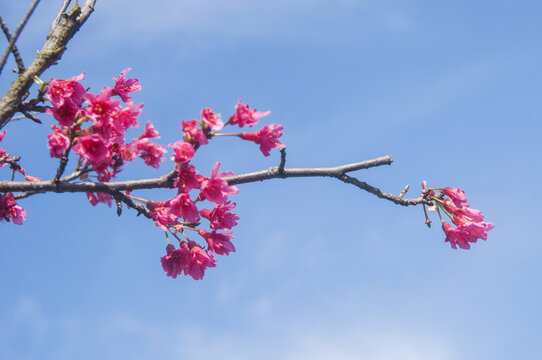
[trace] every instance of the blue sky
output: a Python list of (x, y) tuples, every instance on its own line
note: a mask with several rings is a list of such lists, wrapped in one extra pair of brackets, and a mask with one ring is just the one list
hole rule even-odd
[[(288, 167), (332, 166), (390, 154), (394, 156), (394, 165), (356, 173), (359, 178), (394, 194), (410, 183), (410, 197), (417, 197), (424, 178), (432, 186), (463, 187), (471, 204), (497, 225), (486, 242), (481, 241), (468, 251), (452, 251), (439, 228), (426, 229), (422, 209), (399, 207), (332, 179), (290, 179), (243, 185), (235, 199), (240, 222), (234, 232), (237, 252), (219, 259), (218, 267), (207, 272), (203, 281), (166, 278), (159, 261), (166, 245), (161, 231), (147, 220), (127, 211), (120, 218), (106, 206), (91, 207), (81, 194), (39, 195), (20, 202), (28, 211), (25, 225), (0, 224), (0, 359), (94, 359), (98, 358), (251, 359), (487, 359), (536, 358), (542, 329), (541, 301), (540, 186), (542, 63), (540, 4), (534, 1), (471, 2), (316, 0), (289, 1), (191, 0), (129, 1), (98, 1), (94, 14), (70, 44), (59, 65), (50, 69), (42, 78), (66, 78), (86, 71), (85, 85), (97, 91), (128, 66), (144, 87), (133, 100), (146, 103), (140, 121), (152, 120), (166, 145), (180, 139), (180, 121), (196, 118), (204, 106), (229, 116), (238, 99), (272, 113), (264, 122), (283, 124)], [(24, 120), (9, 124), (2, 146), (23, 157), (22, 164), (31, 175), (52, 178), (57, 162), (47, 157), (46, 138), (52, 118), (44, 116), (44, 127)], [(278, 151), (265, 159), (253, 144), (220, 137), (197, 153), (195, 164), (202, 173), (209, 173), (214, 161), (221, 160), (222, 169), (242, 173), (277, 165)], [(39, 48), (61, 1), (43, 0), (19, 39), (19, 47), (27, 64)], [(0, 13), (13, 30), (24, 13), (26, 3), (0, 0)], [(166, 163), (157, 171), (138, 163), (127, 166), (121, 178), (158, 176), (170, 170)], [(167, 190), (138, 193), (161, 201), (172, 196)], [(2, 92), (13, 78), (5, 69), (0, 80)]]

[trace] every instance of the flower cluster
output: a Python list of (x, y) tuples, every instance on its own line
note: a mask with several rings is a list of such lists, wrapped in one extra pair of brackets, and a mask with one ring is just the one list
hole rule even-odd
[[(160, 259), (167, 276), (175, 277), (183, 273), (197, 279), (202, 279), (206, 268), (216, 266), (215, 255), (226, 255), (236, 250), (231, 241), (234, 237), (230, 230), (237, 224), (238, 216), (231, 212), (237, 204), (228, 201), (228, 197), (238, 193), (238, 189), (228, 184), (224, 177), (234, 174), (230, 172), (219, 172), (220, 162), (215, 164), (209, 177), (202, 176), (191, 163), (196, 151), (216, 136), (234, 136), (257, 143), (266, 157), (272, 148), (283, 146), (278, 139), (281, 135), (282, 126), (275, 124), (268, 125), (257, 131), (232, 134), (219, 133), (226, 125), (253, 126), (270, 112), (261, 112), (240, 101), (235, 106), (235, 111), (227, 122), (222, 121), (221, 115), (208, 108), (203, 109), (199, 120), (182, 121), (182, 138), (169, 146), (174, 151), (170, 158), (174, 163), (175, 179), (173, 185), (177, 190), (177, 195), (165, 201), (148, 200), (125, 194), (132, 199), (144, 203), (156, 225), (165, 231), (168, 242), (165, 255)], [(152, 124), (147, 121), (143, 134), (129, 143), (125, 142), (125, 131), (132, 127), (138, 127), (138, 120), (143, 104), (134, 105), (129, 94), (142, 88), (137, 79), (125, 79), (129, 69), (124, 69), (115, 81), (113, 88), (105, 87), (97, 94), (89, 93), (80, 83), (85, 73), (66, 80), (51, 79), (45, 95), (52, 105), (46, 112), (52, 115), (59, 123), (52, 126), (53, 133), (48, 136), (48, 146), (51, 157), (63, 159), (68, 156), (71, 150), (80, 156), (83, 168), (96, 174), (99, 181), (104, 182), (110, 181), (121, 169), (124, 162), (134, 160), (137, 155), (148, 165), (156, 168), (165, 160), (166, 147), (152, 143), (150, 139), (161, 137)], [(91, 204), (105, 203), (111, 206), (112, 195), (88, 193), (87, 197)], [(205, 246), (187, 238), (188, 229), (197, 233)], [(168, 233), (180, 242), (177, 248), (169, 242)], [(202, 228), (199, 221), (203, 218), (209, 221), (209, 230)], [(212, 208), (198, 208), (199, 203), (212, 203)], [(83, 173), (82, 178), (87, 180), (87, 175)]]
[[(177, 189), (175, 196), (164, 201), (147, 200), (133, 196), (127, 191), (124, 195), (145, 205), (148, 210), (147, 215), (165, 232), (168, 243), (165, 256), (161, 258), (162, 266), (167, 275), (174, 278), (183, 273), (197, 280), (202, 278), (207, 268), (216, 266), (215, 255), (228, 255), (234, 251), (232, 228), (237, 225), (238, 216), (232, 212), (237, 203), (229, 201), (229, 197), (238, 193), (237, 187), (229, 185), (224, 178), (233, 172), (220, 172), (220, 163), (214, 164), (209, 177), (201, 175), (191, 162), (197, 150), (216, 136), (233, 136), (257, 143), (265, 156), (269, 156), (271, 149), (284, 145), (279, 141), (283, 127), (276, 124), (267, 125), (255, 132), (244, 132), (232, 134), (220, 133), (227, 126), (252, 127), (271, 112), (261, 112), (238, 100), (234, 112), (226, 122), (210, 108), (203, 108), (199, 119), (182, 121), (182, 137), (168, 146), (172, 148), (171, 160), (174, 164), (174, 178), (171, 184)], [(85, 77), (84, 73), (69, 79), (51, 79), (49, 83), (40, 82), (44, 87), (45, 97), (50, 103), (45, 112), (53, 116), (57, 123), (51, 126), (52, 132), (47, 137), (47, 145), (51, 157), (60, 159), (58, 174), (63, 173), (71, 151), (79, 156), (76, 171), (78, 178), (87, 181), (90, 174), (94, 174), (99, 182), (108, 182), (120, 172), (125, 162), (132, 161), (139, 156), (149, 166), (156, 168), (165, 160), (166, 147), (154, 143), (150, 139), (159, 139), (160, 135), (151, 122), (147, 122), (142, 134), (128, 142), (125, 135), (128, 128), (139, 127), (138, 120), (143, 104), (133, 104), (130, 94), (141, 89), (139, 81), (134, 78), (125, 78), (130, 68), (126, 68), (115, 78), (113, 87), (105, 87), (98, 93), (92, 93), (80, 83)], [(15, 202), (13, 194), (9, 192), (0, 196), (0, 219), (20, 224), (24, 221), (27, 212)], [(4, 149), (0, 149), (0, 166), (8, 165), (26, 177), (26, 181), (42, 181), (40, 179), (26, 174), (23, 168)], [(111, 207), (113, 199), (112, 194), (102, 193), (87, 193), (88, 201), (93, 205), (104, 203)], [(191, 231), (197, 234), (200, 244), (186, 235)], [(169, 234), (178, 240), (178, 246), (169, 243)], [(203, 218), (207, 223), (207, 229), (200, 225)], [(5, 135), (5, 131), (0, 134), (0, 142)]]
[[(149, 121), (142, 135), (128, 143), (125, 139), (125, 132), (130, 128), (139, 126), (137, 120), (141, 112), (142, 104), (134, 105), (129, 93), (142, 89), (137, 79), (124, 79), (129, 68), (122, 71), (118, 78), (113, 78), (115, 83), (113, 88), (105, 87), (97, 94), (86, 91), (80, 81), (84, 79), (84, 73), (66, 80), (51, 79), (45, 95), (52, 105), (45, 111), (52, 115), (58, 121), (58, 125), (52, 125), (53, 134), (48, 135), (48, 146), (51, 157), (60, 158), (68, 153), (71, 149), (82, 158), (83, 166), (96, 173), (98, 180), (104, 182), (109, 181), (119, 173), (125, 161), (133, 161), (137, 155), (142, 158), (148, 166), (158, 168), (160, 162), (164, 161), (165, 147), (151, 142), (150, 138), (159, 138), (159, 134)], [(110, 201), (109, 197), (89, 195), (91, 203)], [(119, 96), (121, 101), (114, 97)]]
[[(487, 232), (494, 228), (494, 223), (484, 222), (484, 217), (479, 210), (473, 209), (469, 207), (464, 191), (457, 188), (427, 188), (425, 180), (422, 184), (422, 195), (431, 201), (430, 210), (438, 212), (441, 220), (443, 230), (446, 235), (445, 241), (450, 243), (452, 248), (457, 249), (458, 246), (463, 249), (470, 249), (470, 243), (475, 243), (479, 239), (487, 240)], [(445, 221), (442, 217), (441, 210), (448, 216), (456, 227)], [(426, 214), (426, 224), (430, 226), (430, 221)]]
[[(262, 118), (271, 112), (259, 112), (240, 102), (235, 107), (235, 112), (226, 123), (221, 120), (221, 116), (208, 107), (201, 111), (201, 120), (182, 121), (183, 134), (182, 139), (170, 145), (174, 152), (170, 159), (175, 162), (176, 178), (174, 184), (178, 192), (175, 197), (162, 202), (139, 200), (145, 202), (156, 225), (179, 240), (178, 248), (167, 242), (166, 255), (161, 258), (162, 266), (167, 275), (174, 278), (181, 274), (192, 276), (196, 280), (202, 278), (207, 267), (216, 267), (215, 255), (228, 255), (236, 250), (231, 240), (235, 238), (230, 230), (237, 224), (238, 216), (231, 212), (237, 204), (227, 200), (230, 196), (238, 193), (237, 187), (229, 185), (223, 178), (234, 174), (230, 172), (219, 172), (220, 162), (215, 164), (209, 177), (202, 176), (190, 162), (199, 147), (208, 144), (209, 140), (216, 136), (235, 136), (258, 143), (263, 154), (268, 157), (270, 148), (282, 146), (278, 139), (281, 135), (282, 127), (274, 124), (268, 125), (254, 133), (225, 134), (219, 133), (226, 125), (253, 126)], [(191, 230), (197, 233), (207, 246), (203, 246), (188, 238), (186, 230)], [(196, 204), (205, 201), (212, 204), (212, 209), (203, 208), (199, 210)], [(199, 221), (203, 218), (209, 221), (209, 230), (203, 229)], [(192, 198), (189, 196), (193, 189), (196, 195)]]

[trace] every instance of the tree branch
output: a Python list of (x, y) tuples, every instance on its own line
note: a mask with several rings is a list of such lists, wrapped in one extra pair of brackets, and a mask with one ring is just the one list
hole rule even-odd
[(9, 41), (8, 45), (0, 61), (0, 75), (4, 66), (8, 56), (12, 49), (18, 37), (22, 31), (40, 0), (34, 0), (27, 12), (19, 24), (15, 31), (15, 32)]
[[(281, 155), (281, 165), (255, 172), (231, 176), (222, 178), (230, 185), (236, 185), (279, 178), (306, 177), (333, 177), (373, 194), (380, 198), (405, 206), (421, 204), (427, 202), (421, 197), (414, 199), (406, 199), (401, 196), (395, 196), (345, 174), (349, 172), (385, 165), (389, 165), (393, 162), (390, 155), (360, 162), (333, 167), (313, 168), (282, 168), (286, 157)], [(6, 181), (0, 182), (0, 192), (30, 192), (15, 197), (26, 197), (35, 193), (54, 192), (99, 192), (114, 195), (121, 191), (129, 191), (141, 189), (172, 188), (177, 173), (173, 171), (168, 174), (155, 178), (136, 180), (120, 181), (104, 183), (98, 182), (70, 182), (65, 178), (55, 181), (28, 182)], [(131, 204), (128, 206), (137, 208)], [(120, 200), (126, 203), (125, 199)]]
[[(18, 67), (18, 72), (19, 74), (23, 72), (25, 68), (24, 69), (24, 64), (17, 47), (14, 43), (11, 47), (11, 51), (15, 59), (15, 61)], [(6, 37), (9, 45), (10, 42), (11, 44), (12, 36), (1, 16), (0, 17), (0, 26)]]
[(66, 45), (91, 14), (94, 8), (95, 0), (87, 0), (82, 8), (76, 3), (69, 12), (63, 13), (57, 23), (54, 23), (42, 48), (32, 63), (12, 84), (2, 99), (0, 99), (0, 129), (4, 127), (18, 110), (20, 105), (24, 99), (35, 78), (40, 75), (47, 69), (58, 61), (66, 49)]

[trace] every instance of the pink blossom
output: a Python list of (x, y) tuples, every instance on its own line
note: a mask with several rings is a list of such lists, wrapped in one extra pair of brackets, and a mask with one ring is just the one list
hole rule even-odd
[(111, 207), (113, 198), (111, 195), (103, 193), (97, 193), (96, 195), (93, 193), (86, 193), (87, 197), (90, 203), (94, 206), (98, 204), (99, 203), (104, 203), (108, 205), (108, 207)]
[(169, 277), (175, 278), (179, 275), (188, 267), (190, 259), (190, 250), (186, 247), (182, 247), (176, 250), (172, 244), (168, 244), (166, 248), (167, 254), (161, 258), (161, 263), (164, 270)]
[(169, 206), (169, 202), (160, 202), (148, 201), (146, 205), (149, 210), (151, 210), (151, 216), (155, 221), (155, 225), (167, 232), (168, 230), (168, 226), (173, 225), (177, 222), (178, 217), (174, 214), (170, 212)]
[(141, 86), (137, 78), (126, 79), (124, 78), (127, 73), (132, 68), (127, 68), (122, 71), (117, 79), (113, 77), (114, 82), (115, 80), (115, 85), (113, 89), (113, 95), (119, 95), (124, 102), (127, 102), (131, 100), (131, 97), (127, 94), (129, 93), (141, 90)]
[(71, 79), (59, 80), (51, 78), (49, 85), (46, 92), (46, 96), (48, 100), (52, 103), (54, 107), (57, 107), (66, 100), (70, 100), (77, 106), (81, 105), (86, 92), (84, 88), (78, 81), (84, 79), (85, 72), (81, 74), (73, 77)]
[(452, 188), (446, 187), (444, 190), (444, 192), (448, 197), (452, 199), (456, 206), (461, 206), (461, 203), (466, 203), (467, 201), (464, 191), (460, 189), (456, 188)]
[(239, 218), (236, 214), (229, 212), (234, 208), (236, 203), (227, 202), (220, 204), (216, 204), (213, 210), (203, 209), (200, 212), (201, 216), (209, 220), (211, 229), (216, 231), (217, 230), (228, 230), (237, 225), (236, 219), (237, 221)]
[(105, 162), (108, 150), (103, 140), (99, 135), (95, 134), (87, 134), (78, 138), (78, 140), (76, 144), (73, 148), (74, 151), (93, 165), (99, 166)]
[(26, 210), (18, 205), (15, 201), (12, 193), (8, 192), (3, 195), (0, 195), (0, 220), (4, 220), (8, 222), (12, 219), (14, 224), (21, 225), (26, 218)]
[(190, 198), (189, 194), (185, 193), (180, 193), (174, 198), (169, 202), (170, 209), (170, 213), (175, 215), (175, 216), (184, 218), (187, 221), (191, 223), (196, 223), (200, 218), (197, 207), (194, 203)]
[(69, 146), (70, 142), (69, 138), (62, 133), (57, 127), (53, 126), (52, 128), (54, 132), (48, 135), (48, 147), (50, 151), (50, 156), (56, 158), (61, 158), (63, 153)]
[(188, 193), (191, 189), (199, 188), (199, 183), (194, 166), (185, 164), (179, 164), (175, 166), (178, 173), (177, 177), (173, 185), (178, 188), (180, 192), (184, 193)]
[(200, 181), (200, 196), (212, 202), (219, 203), (224, 203), (227, 199), (227, 195), (233, 195), (238, 193), (238, 188), (234, 186), (229, 186), (227, 182), (221, 178), (228, 173), (218, 173), (218, 171), (221, 163), (217, 162), (214, 166), (212, 171), (211, 178), (206, 178), (202, 177)]
[(193, 120), (189, 121), (182, 121), (183, 135), (183, 140), (192, 144), (193, 145), (204, 145), (208, 144), (207, 138), (203, 132), (197, 127), (197, 120)]
[(201, 117), (204, 124), (212, 130), (215, 131), (220, 131), (224, 127), (224, 123), (221, 119), (219, 114), (215, 114), (210, 108), (204, 108), (201, 113)]
[(142, 135), (139, 136), (139, 139), (154, 138), (160, 138), (158, 131), (156, 131), (152, 123), (153, 122), (147, 121), (145, 127), (145, 129)]
[(130, 101), (122, 110), (115, 114), (115, 122), (119, 124), (119, 126), (122, 130), (126, 130), (131, 127), (138, 127), (137, 119), (141, 113), (141, 109), (144, 104), (133, 105)]
[(235, 252), (235, 248), (230, 240), (234, 238), (231, 233), (223, 233), (221, 234), (214, 231), (211, 233), (201, 228), (198, 232), (207, 242), (209, 251), (213, 252), (219, 255), (229, 255), (230, 252)]
[(214, 260), (212, 256), (203, 251), (203, 249), (195, 244), (192, 240), (189, 245), (190, 251), (190, 261), (188, 266), (184, 270), (185, 275), (190, 275), (194, 280), (198, 280), (203, 278), (206, 268), (216, 266), (216, 260)]
[(283, 130), (282, 126), (275, 124), (270, 124), (255, 132), (250, 133), (244, 132), (240, 135), (242, 139), (252, 141), (260, 145), (260, 149), (265, 156), (270, 156), (269, 150), (276, 147), (283, 146), (278, 139), (282, 135), (281, 130)]
[(455, 228), (451, 225), (443, 221), (442, 228), (446, 235), (445, 242), (450, 242), (452, 248), (457, 249), (457, 245), (463, 249), (470, 249), (469, 242), (476, 242), (476, 238), (471, 235), (462, 228)]
[(174, 155), (170, 158), (177, 163), (186, 163), (190, 161), (194, 155), (195, 151), (193, 146), (190, 143), (182, 141), (178, 141), (173, 144), (168, 145), (174, 149)]
[(145, 162), (148, 165), (155, 168), (159, 168), (159, 163), (166, 160), (162, 156), (167, 152), (165, 146), (152, 143), (149, 142), (147, 138), (143, 139), (134, 139), (130, 145), (136, 152)]
[(4, 132), (0, 132), (0, 140), (1, 142), (6, 134), (6, 130), (2, 131)]
[(74, 104), (71, 100), (67, 100), (57, 105), (52, 108), (46, 108), (45, 112), (52, 115), (58, 121), (61, 126), (65, 127), (69, 127), (73, 125), (74, 121), (80, 110), (80, 108)]
[(250, 110), (249, 105), (244, 105), (240, 99), (238, 103), (235, 107), (236, 112), (230, 117), (229, 122), (231, 124), (236, 124), (241, 127), (246, 125), (251, 127), (257, 123), (259, 119), (270, 114), (270, 111), (262, 112), (258, 112), (256, 109)]
[(120, 102), (116, 99), (111, 98), (112, 94), (112, 88), (104, 87), (99, 95), (88, 93), (85, 96), (86, 101), (91, 105), (85, 109), (88, 117), (94, 120), (102, 120), (107, 119), (113, 116), (116, 112), (120, 111)]

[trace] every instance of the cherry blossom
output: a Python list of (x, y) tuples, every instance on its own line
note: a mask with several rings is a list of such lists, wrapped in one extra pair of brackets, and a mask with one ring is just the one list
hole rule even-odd
[(235, 252), (235, 248), (230, 240), (234, 238), (231, 233), (217, 233), (214, 231), (211, 233), (201, 228), (198, 232), (207, 242), (209, 251), (213, 252), (219, 255), (229, 255), (230, 252)]
[(255, 132), (250, 133), (246, 132), (241, 133), (240, 136), (242, 139), (252, 141), (260, 145), (260, 149), (264, 156), (268, 156), (270, 155), (269, 151), (273, 148), (284, 146), (278, 139), (282, 134), (283, 127), (279, 125), (275, 124), (270, 124)]
[(237, 220), (240, 218), (235, 214), (230, 212), (236, 205), (236, 203), (227, 202), (220, 204), (216, 204), (213, 210), (203, 209), (200, 212), (201, 216), (209, 220), (210, 222), (210, 226), (212, 230), (228, 230), (237, 225), (236, 219)]
[(187, 247), (183, 247), (176, 249), (172, 244), (168, 244), (166, 248), (167, 254), (160, 259), (163, 268), (167, 276), (175, 278), (179, 275), (188, 267), (190, 259), (190, 252)]
[(0, 220), (4, 220), (8, 222), (12, 219), (14, 224), (21, 225), (26, 218), (26, 210), (18, 205), (15, 201), (12, 192), (8, 192), (3, 195), (0, 195)]
[(52, 128), (54, 132), (48, 135), (48, 147), (50, 151), (50, 157), (60, 158), (65, 150), (69, 147), (70, 142), (69, 138), (62, 133), (55, 125)]
[(178, 164), (176, 167), (177, 173), (177, 177), (173, 185), (178, 188), (179, 192), (186, 193), (193, 189), (199, 188), (199, 181), (194, 166), (186, 164)]
[(85, 73), (69, 78), (71, 79), (59, 80), (51, 78), (49, 85), (46, 92), (46, 96), (48, 100), (52, 103), (54, 107), (58, 107), (62, 103), (67, 101), (72, 102), (77, 106), (81, 104), (86, 93), (85, 89), (78, 81), (84, 79)]
[(270, 111), (260, 112), (255, 109), (250, 110), (249, 105), (244, 105), (240, 99), (235, 107), (236, 112), (230, 117), (229, 122), (231, 124), (236, 124), (240, 127), (244, 127), (245, 125), (251, 127), (257, 123), (259, 119), (268, 115), (271, 113)]
[(129, 93), (141, 90), (141, 86), (138, 80), (134, 78), (128, 79), (124, 78), (127, 73), (132, 68), (127, 68), (122, 71), (117, 79), (113, 77), (113, 79), (115, 82), (114, 88), (112, 90), (112, 95), (117, 95), (121, 97), (122, 101), (127, 102), (131, 101), (131, 97), (128, 95)]
[(174, 154), (171, 159), (177, 163), (186, 163), (190, 161), (194, 155), (195, 151), (193, 147), (190, 143), (182, 141), (177, 141), (176, 143), (168, 145), (174, 149)]
[(228, 173), (218, 173), (218, 171), (221, 163), (217, 162), (212, 169), (212, 173), (210, 178), (206, 178), (202, 177), (200, 181), (200, 196), (212, 202), (219, 203), (224, 203), (229, 195), (233, 195), (238, 193), (238, 188), (234, 186), (229, 186), (227, 182), (221, 178), (230, 174)]
[(215, 131), (220, 131), (224, 127), (224, 123), (221, 119), (219, 114), (215, 114), (210, 108), (204, 108), (201, 113), (201, 117), (204, 124), (212, 130)]
[(196, 145), (204, 145), (208, 144), (207, 138), (203, 132), (197, 126), (197, 120), (193, 120), (189, 121), (182, 121), (183, 136), (183, 140), (190, 143), (195, 146)]

